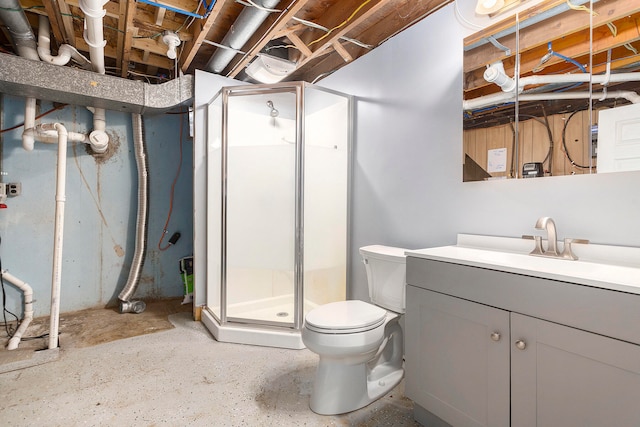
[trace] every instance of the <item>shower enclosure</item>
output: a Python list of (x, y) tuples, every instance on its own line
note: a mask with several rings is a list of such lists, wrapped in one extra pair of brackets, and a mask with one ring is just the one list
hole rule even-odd
[(306, 312), (319, 305), (345, 299), (347, 274), (349, 175), (352, 102), (349, 96), (301, 82), (225, 87), (207, 105), (207, 303), (202, 312), (202, 321), (218, 341), (303, 349), (300, 333)]

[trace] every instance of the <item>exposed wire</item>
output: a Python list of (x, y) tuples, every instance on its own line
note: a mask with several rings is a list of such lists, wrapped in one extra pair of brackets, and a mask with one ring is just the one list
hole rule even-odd
[(638, 50), (631, 45), (631, 43), (626, 43), (622, 46), (634, 53), (634, 55), (636, 55), (638, 54)]
[[(319, 24), (301, 18), (293, 17), (292, 16), (292, 20), (303, 24), (312, 28), (318, 29), (322, 31), (329, 32), (329, 29)], [(373, 46), (360, 41), (355, 39), (343, 36), (339, 39), (350, 42), (364, 48), (372, 50)]]
[(267, 52), (271, 51), (270, 50), (282, 48), (292, 48), (299, 49), (294, 45), (287, 45), (281, 44), (283, 45), (277, 45), (266, 47), (264, 50)]
[(341, 23), (331, 29), (325, 34), (317, 39), (309, 43), (308, 46), (312, 46), (314, 44), (319, 42), (327, 37), (334, 31), (342, 27), (352, 20), (355, 15), (366, 5), (372, 0), (365, 0), (350, 16)]
[[(66, 107), (69, 104), (60, 104), (49, 110), (35, 117), (35, 121), (55, 111), (60, 110)], [(24, 122), (7, 129), (0, 130), (0, 133), (8, 132), (9, 131), (14, 130), (23, 126), (24, 126)]]
[(173, 181), (171, 186), (170, 199), (169, 209), (166, 221), (160, 238), (157, 246), (160, 251), (164, 251), (168, 249), (172, 244), (170, 243), (165, 246), (162, 246), (163, 239), (167, 233), (167, 229), (171, 218), (173, 207), (174, 202), (175, 186), (180, 175), (182, 165), (183, 151), (182, 147), (183, 141), (183, 129), (184, 121), (182, 117), (180, 120), (179, 155), (179, 162), (175, 177)]
[(251, 6), (256, 8), (260, 10), (272, 13), (278, 13), (282, 12), (282, 10), (276, 9), (272, 9), (266, 8), (257, 4), (251, 0), (236, 0), (237, 3), (242, 4), (246, 6)]
[(562, 143), (564, 148), (564, 152), (571, 165), (583, 169), (589, 169), (590, 166), (581, 165), (576, 163), (572, 158), (569, 153), (569, 151), (566, 142), (566, 130), (571, 119), (575, 114), (580, 112), (582, 110), (576, 110), (568, 116), (568, 117), (565, 121), (563, 128), (562, 135)]
[(591, 13), (592, 16), (598, 16), (598, 13), (583, 5), (576, 5), (572, 4), (570, 0), (566, 0), (566, 3), (570, 9), (578, 11), (584, 11), (588, 13)]

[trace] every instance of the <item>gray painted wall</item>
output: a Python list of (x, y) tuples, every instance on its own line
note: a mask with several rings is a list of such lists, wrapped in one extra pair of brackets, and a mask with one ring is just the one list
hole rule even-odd
[[(85, 146), (69, 144), (67, 155), (67, 182), (61, 296), (61, 311), (65, 312), (114, 303), (127, 278), (134, 249), (135, 232), (137, 176), (133, 148), (130, 114), (107, 111), (107, 131), (119, 148), (109, 160), (98, 162), (85, 152)], [(170, 115), (144, 116), (149, 166), (150, 196), (148, 246), (142, 277), (136, 296), (148, 299), (182, 295), (182, 281), (179, 274), (178, 259), (192, 254), (192, 213), (193, 197), (191, 190), (192, 147), (186, 115)], [(54, 200), (57, 145), (37, 143), (34, 152), (23, 151), (21, 144), (22, 128), (2, 134), (3, 182), (22, 182), (22, 195), (7, 200), (8, 209), (0, 210), (0, 227), (2, 267), (34, 287), (34, 308), (36, 317), (49, 314), (53, 242)], [(180, 120), (184, 120), (183, 152), (182, 169), (176, 185), (173, 213), (165, 243), (173, 232), (179, 231), (183, 237), (175, 245), (163, 253), (156, 248), (168, 214), (171, 185), (178, 167), (180, 140)], [(92, 128), (92, 116), (84, 107), (68, 106), (43, 118), (41, 122), (62, 122), (70, 131), (85, 132)], [(24, 121), (24, 98), (4, 96), (1, 111), (3, 129)], [(20, 293), (9, 284), (5, 284), (8, 299), (7, 308), (20, 316), (22, 312)], [(51, 109), (51, 103), (42, 101), (41, 112)]]
[(354, 95), (357, 99), (355, 148), (354, 153), (350, 298), (368, 300), (366, 276), (357, 251), (359, 247), (370, 244), (381, 244), (411, 248), (431, 247), (455, 243), (456, 233), (465, 233), (514, 236), (533, 233), (536, 219), (541, 216), (552, 216), (557, 222), (559, 237), (587, 238), (593, 242), (619, 245), (640, 246), (640, 172), (543, 178), (539, 179), (462, 183), (462, 41), (469, 31), (460, 25), (455, 17), (453, 5), (449, 5), (390, 40), (375, 50), (321, 81), (320, 85)]

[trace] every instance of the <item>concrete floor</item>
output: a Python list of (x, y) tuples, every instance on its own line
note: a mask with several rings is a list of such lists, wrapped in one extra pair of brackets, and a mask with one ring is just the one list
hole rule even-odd
[[(40, 425), (63, 426), (154, 426), (158, 425), (179, 426), (420, 426), (412, 419), (412, 402), (403, 396), (403, 382), (382, 399), (362, 409), (341, 416), (319, 416), (307, 408), (318, 356), (307, 350), (288, 350), (216, 342), (201, 323), (192, 321), (188, 311), (167, 315), (175, 328), (88, 346), (80, 344), (65, 346), (63, 337), (58, 360), (36, 366), (0, 374), (0, 423), (4, 426), (29, 426)], [(86, 324), (84, 330), (91, 331), (91, 325)]]

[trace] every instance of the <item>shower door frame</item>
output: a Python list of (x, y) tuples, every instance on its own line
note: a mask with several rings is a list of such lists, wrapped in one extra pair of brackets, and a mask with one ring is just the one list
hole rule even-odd
[[(303, 312), (304, 294), (303, 236), (304, 202), (304, 145), (303, 141), (304, 129), (304, 92), (303, 83), (296, 82), (270, 85), (259, 85), (226, 87), (221, 89), (222, 104), (221, 175), (221, 239), (220, 288), (220, 324), (224, 325), (230, 323), (237, 324), (271, 326), (299, 330), (304, 320)], [(227, 193), (228, 171), (228, 102), (230, 97), (260, 95), (267, 93), (296, 93), (295, 133), (296, 137), (295, 146), (294, 189), (295, 196), (294, 207), (294, 317), (293, 322), (282, 322), (234, 317), (227, 316), (227, 267), (226, 262), (227, 240)]]

